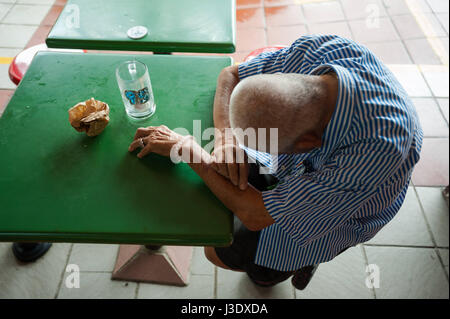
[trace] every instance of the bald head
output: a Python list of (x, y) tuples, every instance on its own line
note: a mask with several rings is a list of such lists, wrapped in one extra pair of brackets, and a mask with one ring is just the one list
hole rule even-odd
[[(325, 106), (327, 102), (327, 87), (320, 76), (310, 76), (310, 75), (278, 73), (279, 74), (262, 74), (249, 77), (240, 82), (232, 92), (229, 111), (231, 128), (235, 129), (239, 128), (243, 130), (250, 128), (257, 130), (261, 128), (265, 129), (278, 128), (278, 152), (285, 153), (292, 152), (296, 142), (304, 136), (316, 131), (323, 121)], [(239, 142), (246, 144), (243, 140)]]

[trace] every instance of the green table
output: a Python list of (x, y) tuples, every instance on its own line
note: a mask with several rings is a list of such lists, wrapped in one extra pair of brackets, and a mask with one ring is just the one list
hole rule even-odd
[[(162, 52), (192, 52), (231, 53), (235, 51), (235, 0), (134, 0), (130, 1), (116, 0), (69, 0), (50, 33), (46, 41), (48, 47), (57, 48), (70, 48), (108, 50), (128, 50)], [(144, 38), (137, 40), (130, 39), (127, 35), (128, 28), (139, 25), (145, 26), (149, 32)]]
[[(156, 113), (149, 119), (138, 122), (130, 120), (126, 115), (115, 77), (115, 68), (121, 61), (130, 60), (130, 55), (40, 52), (35, 57), (0, 120), (0, 241), (35, 241), (187, 245), (226, 245), (232, 241), (232, 215), (209, 190), (187, 164), (174, 164), (167, 158), (152, 154), (141, 160), (126, 150), (138, 127), (164, 124), (171, 128), (184, 127), (192, 133), (194, 119), (201, 120), (202, 129), (213, 126), (212, 109), (217, 76), (222, 68), (232, 64), (231, 57), (166, 56), (162, 55), (136, 55), (137, 59), (148, 65), (157, 106)], [(68, 122), (68, 108), (91, 97), (109, 103), (111, 121), (101, 135), (91, 138), (74, 130)], [(211, 141), (203, 140), (203, 145)]]

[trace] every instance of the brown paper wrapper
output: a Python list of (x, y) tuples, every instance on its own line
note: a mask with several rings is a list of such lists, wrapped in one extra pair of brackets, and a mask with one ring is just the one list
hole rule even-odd
[(109, 106), (105, 103), (92, 98), (90, 99), (79, 103), (74, 106), (68, 110), (69, 114), (69, 121), (72, 127), (73, 127), (79, 132), (85, 132), (89, 136), (96, 136), (100, 134), (105, 128), (109, 122)]

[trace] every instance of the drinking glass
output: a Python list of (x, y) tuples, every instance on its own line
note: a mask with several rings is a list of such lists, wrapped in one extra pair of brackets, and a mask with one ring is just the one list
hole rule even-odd
[(126, 61), (120, 64), (116, 69), (116, 76), (126, 112), (130, 117), (137, 119), (142, 119), (147, 118), (154, 114), (156, 108), (150, 78), (146, 64), (139, 61), (134, 60), (132, 61)]

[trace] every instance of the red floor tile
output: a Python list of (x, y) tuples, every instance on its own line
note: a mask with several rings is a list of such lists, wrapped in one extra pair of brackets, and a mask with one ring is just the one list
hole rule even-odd
[(268, 45), (290, 45), (301, 36), (308, 34), (306, 27), (303, 25), (297, 25), (293, 26), (286, 26), (272, 27), (268, 27), (267, 32), (267, 39)]
[(252, 51), (258, 48), (266, 46), (265, 33), (264, 28), (258, 28), (242, 29), (238, 28), (236, 32), (236, 52)]
[(45, 18), (43, 20), (41, 23), (41, 25), (49, 26), (53, 26), (63, 9), (65, 7), (61, 5), (53, 5), (52, 7)]
[(0, 118), (9, 101), (14, 92), (14, 90), (2, 90), (4, 89), (0, 90)]
[(293, 4), (297, 1), (295, 0), (264, 0), (264, 4), (265, 6), (269, 6), (286, 5)]
[(56, 0), (54, 3), (54, 5), (65, 5), (67, 1), (68, 0)]
[(236, 5), (238, 8), (241, 7), (246, 7), (253, 6), (251, 7), (258, 6), (262, 6), (262, 0), (236, 0)]
[(52, 26), (41, 25), (38, 28), (35, 32), (30, 40), (27, 45), (26, 48), (28, 48), (32, 46), (40, 44), (45, 43), (46, 38), (52, 27)]
[(247, 28), (252, 27), (263, 28), (264, 26), (264, 22), (263, 9), (261, 8), (247, 8), (243, 9), (240, 9), (236, 10), (236, 24), (238, 28)]
[(265, 9), (266, 22), (267, 26), (273, 26), (292, 25), (303, 24), (305, 21), (300, 6), (296, 5), (289, 6), (285, 6), (267, 7)]
[(412, 178), (412, 181), (415, 186), (445, 186), (449, 184), (449, 138), (424, 138), (421, 154), (421, 158), (414, 170)]

